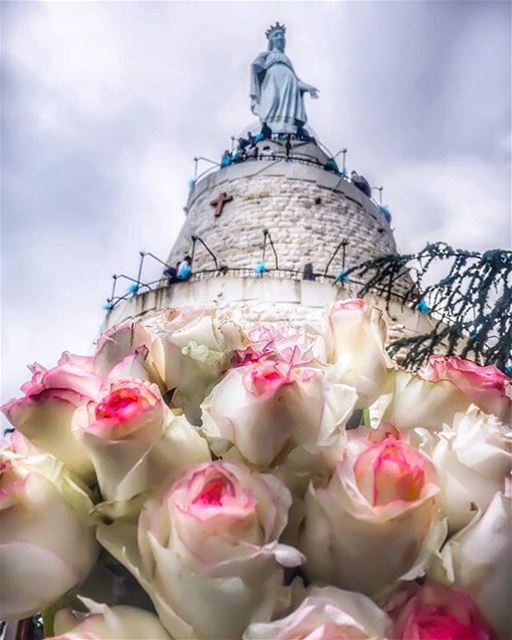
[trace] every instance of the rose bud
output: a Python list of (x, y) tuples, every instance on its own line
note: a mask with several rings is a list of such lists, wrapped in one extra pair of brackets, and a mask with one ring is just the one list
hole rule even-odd
[(292, 567), (302, 563), (303, 557), (296, 549), (277, 543), (286, 524), (291, 498), (289, 492), (276, 478), (259, 474), (239, 465), (219, 461), (193, 467), (158, 499), (147, 501), (139, 518), (137, 540), (133, 529), (120, 523), (99, 526), (98, 535), (100, 542), (135, 575), (150, 596), (162, 622), (172, 637), (233, 640), (239, 638), (252, 621), (270, 621), (278, 600), (283, 594), (283, 567)]
[(458, 589), (450, 589), (433, 582), (428, 582), (421, 586), (416, 583), (408, 583), (393, 595), (386, 608), (394, 622), (390, 636), (395, 640), (494, 640), (495, 636), (491, 629), (480, 613), (478, 607), (468, 594)]
[(1, 452), (0, 469), (0, 574), (5, 587), (0, 606), (0, 618), (6, 620), (16, 620), (28, 617), (47, 608), (68, 591), (83, 582), (94, 565), (99, 549), (94, 536), (94, 531), (88, 520), (88, 513), (93, 508), (89, 497), (72, 479), (55, 459), (47, 455), (23, 457), (5, 449)]
[(484, 514), (480, 517), (474, 518), (468, 526), (451, 538), (443, 548), (442, 554), (449, 578), (456, 586), (460, 586), (471, 595), (480, 608), (482, 613), (502, 640), (509, 640), (512, 627), (512, 619), (510, 603), (512, 599), (512, 499), (499, 491), (494, 497)]
[(21, 387), (25, 397), (12, 400), (2, 406), (2, 410), (10, 422), (40, 451), (50, 453), (61, 461), (74, 473), (87, 483), (94, 479), (94, 471), (89, 457), (71, 429), (72, 418), (77, 408), (82, 406), (96, 396), (104, 379), (90, 370), (90, 359), (64, 353), (57, 366), (48, 370), (36, 364), (29, 367), (32, 372), (32, 379)]
[(105, 500), (116, 501), (128, 500), (145, 491), (180, 475), (189, 464), (210, 459), (207, 443), (183, 417), (175, 417), (165, 404), (157, 386), (141, 380), (127, 379), (111, 384), (104, 396), (96, 402), (91, 402), (76, 414), (74, 425), (94, 464), (101, 492)]
[(155, 614), (140, 608), (122, 605), (110, 607), (103, 604), (98, 604), (86, 598), (80, 598), (87, 606), (90, 612), (86, 614), (68, 609), (58, 611), (54, 620), (54, 629), (57, 635), (47, 640), (170, 640), (168, 635)]
[(453, 383), (467, 399), (468, 405), (474, 403), (483, 411), (488, 414), (493, 414), (503, 421), (510, 421), (512, 413), (512, 381), (494, 365), (480, 366), (470, 360), (466, 360), (458, 356), (449, 356), (431, 355), (428, 364), (420, 373), (423, 378), (432, 382), (447, 380)]
[(506, 478), (512, 470), (512, 432), (499, 422), (495, 416), (483, 414), (474, 405), (464, 414), (456, 414), (452, 427), (446, 426), (438, 435), (438, 442), (433, 451), (431, 457), (438, 470), (444, 505), (448, 518), (449, 529), (453, 533), (463, 528), (475, 515), (477, 510), (481, 512), (485, 511), (494, 496), (503, 486)]
[(404, 442), (389, 435), (379, 442), (370, 443), (367, 439), (357, 438), (348, 442), (345, 458), (338, 465), (326, 489), (310, 486), (305, 498), (305, 517), (299, 547), (307, 556), (306, 573), (312, 579), (321, 580), (339, 587), (374, 595), (411, 570), (421, 571), (418, 565), (428, 555), (429, 547), (438, 543), (437, 508), (434, 498), (439, 491), (434, 466), (426, 456)]
[(213, 447), (220, 452), (227, 443), (233, 443), (248, 462), (267, 467), (273, 464), (279, 456), (300, 445), (327, 446), (344, 434), (344, 427), (353, 410), (356, 399), (355, 390), (344, 385), (330, 383), (319, 369), (296, 367), (268, 360), (264, 360), (232, 369), (215, 387), (202, 405), (204, 433), (211, 439)]
[(296, 610), (286, 617), (269, 623), (252, 623), (243, 635), (243, 640), (374, 640), (382, 640), (390, 623), (388, 616), (373, 602), (362, 594), (340, 590), (333, 587), (311, 587), (307, 596)]
[(381, 311), (360, 299), (338, 301), (332, 306), (327, 319), (326, 343), (327, 347), (327, 362), (332, 365), (328, 370), (333, 381), (354, 387), (358, 393), (357, 409), (367, 407), (387, 390), (389, 371), (393, 365), (385, 350), (386, 328)]

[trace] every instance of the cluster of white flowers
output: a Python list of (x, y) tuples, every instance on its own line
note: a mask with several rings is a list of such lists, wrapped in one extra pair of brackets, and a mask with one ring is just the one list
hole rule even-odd
[[(271, 324), (243, 327), (211, 306), (176, 308), (150, 328), (139, 322), (124, 324), (103, 335), (92, 358), (65, 353), (53, 369), (32, 365), (32, 379), (21, 387), (24, 395), (1, 408), (16, 430), (2, 447), (0, 473), (0, 572), (4, 586), (0, 618), (15, 621), (48, 609), (57, 612), (52, 629), (60, 639), (361, 640), (458, 640), (462, 638), (510, 640), (511, 632), (511, 501), (506, 489), (512, 466), (512, 436), (508, 426), (512, 405), (510, 380), (494, 366), (481, 367), (458, 357), (432, 356), (428, 366), (417, 375), (398, 368), (385, 353), (386, 328), (380, 312), (361, 299), (338, 302), (326, 312), (324, 327)], [(132, 586), (123, 590), (102, 578), (105, 566), (114, 567)]]

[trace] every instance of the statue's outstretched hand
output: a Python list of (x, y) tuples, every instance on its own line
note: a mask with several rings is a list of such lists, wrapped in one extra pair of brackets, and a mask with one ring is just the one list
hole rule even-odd
[(313, 99), (317, 99), (318, 97), (319, 90), (315, 87), (301, 81), (299, 87), (301, 92), (304, 93), (309, 93)]

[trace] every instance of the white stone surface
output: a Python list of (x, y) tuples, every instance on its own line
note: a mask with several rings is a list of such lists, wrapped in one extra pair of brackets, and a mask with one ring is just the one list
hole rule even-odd
[[(215, 303), (220, 310), (229, 310), (244, 323), (263, 322), (286, 322), (294, 324), (319, 324), (325, 312), (325, 308), (337, 300), (354, 297), (356, 288), (347, 284), (343, 286), (285, 278), (255, 277), (243, 279), (227, 275), (175, 284), (138, 295), (117, 306), (108, 316), (105, 329), (130, 319), (140, 319), (148, 321), (162, 310), (186, 304), (196, 304)], [(389, 337), (394, 339), (403, 334), (422, 333), (431, 329), (433, 323), (429, 318), (401, 305), (398, 298), (390, 302), (389, 311), (381, 298), (368, 295), (367, 300), (383, 310), (389, 326)]]
[[(233, 268), (251, 268), (263, 258), (263, 230), (268, 228), (276, 250), (279, 268), (302, 272), (305, 263), (312, 262), (315, 272), (323, 273), (339, 242), (345, 238), (349, 241), (346, 252), (345, 269), (369, 259), (397, 252), (391, 228), (376, 205), (350, 183), (317, 165), (289, 161), (249, 160), (213, 173), (198, 183), (189, 198), (187, 218), (167, 261), (173, 265), (191, 251), (191, 236), (200, 236), (215, 254), (219, 262)], [(214, 262), (206, 250), (197, 244), (194, 260), (194, 272), (214, 268)], [(223, 191), (234, 198), (225, 205), (221, 217), (215, 217), (211, 202)], [(342, 249), (329, 267), (329, 273), (334, 275), (342, 269)], [(276, 266), (271, 247), (267, 245), (265, 261), (270, 268)]]

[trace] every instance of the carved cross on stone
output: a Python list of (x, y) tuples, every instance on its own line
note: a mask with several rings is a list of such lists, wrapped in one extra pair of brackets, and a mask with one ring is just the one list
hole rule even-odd
[(221, 192), (216, 199), (210, 202), (210, 206), (215, 207), (214, 213), (215, 217), (219, 217), (222, 213), (225, 204), (233, 200), (233, 197), (229, 195), (225, 192)]

